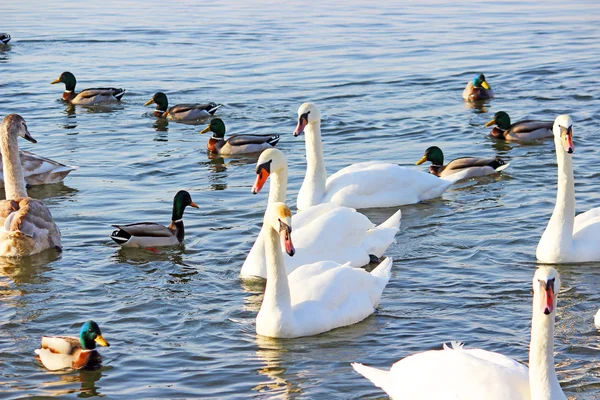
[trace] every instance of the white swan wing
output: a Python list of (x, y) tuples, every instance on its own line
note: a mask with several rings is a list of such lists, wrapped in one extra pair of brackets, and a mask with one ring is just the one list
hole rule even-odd
[(332, 329), (357, 323), (373, 313), (380, 300), (382, 292), (388, 282), (393, 262), (391, 258), (386, 258), (379, 266), (370, 273), (358, 268), (352, 268), (348, 264), (340, 265), (329, 261), (316, 263), (300, 267), (288, 276), (293, 316), (296, 323), (296, 329), (295, 336), (304, 336), (318, 334)]
[(576, 260), (581, 262), (600, 261), (600, 214), (597, 216), (597, 209), (589, 210), (589, 215), (585, 215), (577, 221), (577, 217), (574, 227), (573, 242), (572, 240), (573, 250), (573, 254)]
[(498, 400), (503, 399), (529, 399), (528, 368), (509, 358), (500, 354), (477, 349), (468, 350), (460, 349), (448, 349), (422, 352), (405, 358), (395, 363), (388, 372), (360, 365), (353, 368), (384, 390), (394, 399), (474, 399)]
[(441, 179), (432, 175), (412, 168), (404, 167), (389, 163), (369, 162), (364, 162), (351, 165), (337, 172), (327, 179), (325, 195), (323, 201), (332, 202), (359, 209), (364, 208), (391, 207), (415, 203), (440, 196), (453, 182)]
[(595, 220), (600, 216), (600, 207), (597, 207), (577, 215), (574, 220), (574, 227), (573, 232), (575, 233), (579, 230)]

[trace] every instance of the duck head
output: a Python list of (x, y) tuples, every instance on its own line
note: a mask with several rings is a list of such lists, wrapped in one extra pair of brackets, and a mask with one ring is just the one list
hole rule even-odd
[(173, 208), (172, 221), (179, 221), (183, 218), (183, 214), (186, 207), (189, 206), (196, 208), (199, 208), (198, 205), (193, 202), (190, 194), (186, 190), (181, 190), (175, 195), (173, 203)]
[(261, 190), (270, 174), (273, 172), (280, 170), (287, 167), (287, 161), (284, 154), (280, 150), (273, 148), (267, 149), (262, 152), (256, 164), (256, 173), (257, 175), (256, 180), (252, 188), (252, 193), (256, 194)]
[(564, 151), (570, 154), (574, 153), (574, 147), (572, 139), (573, 134), (572, 129), (572, 121), (569, 115), (559, 115), (555, 120), (553, 127), (553, 133), (556, 139), (559, 139), (563, 147)]
[(295, 136), (299, 136), (303, 132), (307, 125), (312, 124), (319, 124), (321, 120), (321, 116), (320, 112), (318, 108), (315, 104), (310, 102), (305, 102), (307, 103), (302, 104), (298, 110), (298, 121), (297, 126), (293, 134)]
[(162, 92), (158, 92), (154, 94), (152, 98), (145, 103), (144, 102), (144, 106), (147, 106), (153, 103), (157, 105), (156, 109), (164, 112), (167, 111), (168, 107), (168, 100), (166, 94)]
[(226, 129), (224, 122), (219, 118), (215, 118), (210, 121), (208, 126), (201, 131), (200, 133), (205, 133), (210, 131), (213, 132), (213, 137), (219, 139), (223, 139), (225, 135)]
[(491, 126), (495, 124), (496, 125), (503, 130), (507, 130), (510, 128), (511, 122), (509, 115), (505, 112), (503, 111), (500, 111), (496, 112), (493, 119), (487, 122), (484, 126), (487, 127)]
[(64, 71), (58, 78), (51, 82), (51, 84), (64, 83), (65, 85), (65, 91), (74, 91), (76, 84), (76, 80), (75, 76), (71, 73), (67, 71)]
[(487, 82), (485, 77), (482, 73), (478, 73), (474, 78), (472, 82), (474, 87), (477, 88), (482, 88), (487, 90), (491, 89)]
[(434, 165), (438, 166), (442, 166), (444, 158), (442, 150), (436, 146), (432, 146), (427, 148), (422, 158), (417, 161), (415, 165), (420, 165), (426, 161), (430, 161)]
[(83, 324), (80, 330), (80, 342), (83, 349), (91, 350), (96, 348), (96, 344), (103, 346), (110, 346), (110, 344), (102, 337), (100, 329), (98, 325), (94, 321), (90, 320)]

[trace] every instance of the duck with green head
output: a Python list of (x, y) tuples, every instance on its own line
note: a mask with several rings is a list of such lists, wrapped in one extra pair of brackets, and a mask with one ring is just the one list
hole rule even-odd
[(230, 136), (226, 141), (224, 137), (226, 130), (224, 122), (219, 118), (215, 118), (210, 121), (208, 126), (199, 133), (214, 132), (207, 144), (207, 148), (211, 153), (223, 155), (232, 155), (258, 153), (265, 149), (274, 147), (280, 139), (280, 135), (269, 135), (243, 134)]
[(554, 136), (552, 131), (553, 121), (524, 120), (511, 124), (511, 120), (508, 114), (504, 111), (495, 112), (494, 118), (484, 125), (486, 127), (497, 125), (489, 132), (493, 137), (509, 141), (524, 142), (533, 141)]
[(455, 159), (444, 166), (444, 156), (442, 150), (436, 146), (432, 146), (427, 148), (422, 158), (416, 162), (416, 166), (428, 161), (432, 162), (429, 168), (430, 173), (441, 178), (458, 173), (461, 173), (465, 176), (461, 179), (467, 179), (479, 176), (483, 176), (493, 174), (501, 171), (509, 165), (502, 159), (495, 157), (486, 158), (474, 157), (464, 157)]
[(46, 336), (42, 336), (41, 347), (35, 351), (43, 365), (50, 370), (58, 370), (67, 368), (80, 369), (90, 365), (97, 364), (102, 360), (99, 354), (96, 350), (96, 345), (105, 346), (110, 346), (108, 342), (103, 338), (99, 327), (95, 322), (90, 320), (82, 325), (79, 338), (67, 336), (56, 336), (52, 337)]
[(156, 107), (154, 114), (157, 117), (168, 118), (166, 119), (177, 121), (193, 121), (212, 116), (222, 105), (212, 102), (204, 104), (179, 104), (169, 108), (166, 94), (162, 92), (158, 92), (143, 105), (146, 106), (155, 103)]
[(64, 83), (65, 85), (65, 90), (61, 98), (66, 102), (73, 104), (88, 105), (92, 105), (120, 101), (125, 92), (125, 89), (117, 88), (94, 88), (86, 89), (78, 93), (75, 92), (76, 80), (75, 76), (71, 73), (65, 70), (58, 78), (51, 82), (51, 84)]
[(495, 96), (494, 95), (493, 91), (486, 80), (485, 76), (481, 73), (479, 73), (472, 80), (468, 82), (462, 94), (463, 100), (473, 101), (489, 99)]
[(117, 229), (110, 236), (116, 243), (124, 247), (142, 247), (169, 246), (183, 243), (185, 234), (183, 220), (183, 214), (186, 207), (189, 206), (196, 208), (200, 208), (192, 200), (190, 195), (187, 191), (181, 190), (176, 194), (173, 202), (172, 219), (169, 227), (156, 223), (147, 222), (124, 225), (111, 225)]

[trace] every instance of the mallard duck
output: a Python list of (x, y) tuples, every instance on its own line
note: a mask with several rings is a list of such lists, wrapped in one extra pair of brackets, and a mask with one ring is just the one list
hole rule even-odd
[(75, 337), (67, 336), (42, 337), (41, 348), (35, 351), (43, 365), (50, 370), (59, 370), (67, 368), (80, 369), (90, 365), (101, 363), (101, 358), (96, 349), (96, 345), (105, 346), (111, 345), (103, 338), (99, 327), (95, 322), (90, 320), (82, 325), (79, 338)]
[(11, 36), (7, 33), (0, 33), (0, 43), (1, 43), (5, 45), (11, 40)]
[(213, 132), (213, 136), (208, 140), (207, 147), (210, 152), (223, 155), (232, 155), (254, 153), (258, 153), (265, 149), (273, 147), (277, 144), (280, 139), (280, 135), (266, 135), (244, 134), (230, 136), (226, 141), (224, 138), (226, 130), (224, 122), (219, 118), (215, 118), (210, 121), (208, 126), (199, 133), (205, 133), (209, 131)]
[(535, 273), (532, 281), (533, 291), (533, 306), (529, 352), (529, 368), (511, 358), (499, 353), (478, 349), (464, 349), (461, 343), (454, 342), (451, 347), (444, 345), (444, 350), (430, 350), (409, 356), (395, 363), (390, 370), (382, 370), (353, 362), (352, 367), (359, 373), (381, 388), (393, 399), (427, 400), (434, 399), (539, 400), (567, 400), (557, 378), (554, 359), (554, 336), (558, 297), (561, 285), (559, 273), (553, 267), (540, 267)]
[[(78, 167), (66, 165), (58, 162), (35, 154), (27, 151), (19, 151), (21, 166), (23, 170), (26, 183), (30, 186), (57, 183), (61, 181), (72, 171), (78, 169)], [(4, 181), (3, 177), (0, 177), (0, 187), (4, 187)], [(1, 165), (0, 167), (0, 173), (2, 172)]]
[(493, 91), (487, 82), (485, 76), (480, 73), (475, 76), (473, 80), (468, 82), (462, 94), (463, 99), (471, 101), (482, 100), (488, 99), (493, 97), (494, 95)]
[(547, 122), (543, 121), (530, 120), (520, 121), (512, 124), (509, 115), (503, 111), (495, 112), (494, 118), (483, 126), (488, 127), (495, 124), (497, 126), (492, 129), (490, 134), (494, 137), (510, 141), (519, 141), (524, 142), (537, 140), (553, 136), (552, 128), (553, 124), (552, 120)]
[(50, 248), (61, 250), (61, 238), (60, 231), (54, 222), (50, 212), (43, 202), (29, 197), (27, 193), (23, 170), (20, 160), (17, 140), (19, 136), (24, 138), (34, 143), (38, 143), (30, 134), (23, 118), (16, 114), (10, 114), (5, 117), (0, 125), (0, 145), (2, 156), (5, 195), (6, 200), (0, 201), (0, 256), (11, 257), (19, 257), (33, 255)]
[(428, 161), (432, 162), (429, 168), (430, 173), (439, 177), (444, 177), (464, 171), (464, 179), (480, 176), (490, 175), (499, 172), (508, 166), (503, 159), (495, 157), (484, 158), (476, 157), (464, 157), (455, 159), (451, 161), (446, 165), (443, 164), (444, 158), (442, 150), (436, 146), (432, 146), (427, 148), (422, 158), (416, 162), (416, 166)]
[(117, 229), (110, 236), (115, 242), (124, 247), (143, 247), (166, 246), (175, 245), (183, 242), (184, 238), (184, 225), (182, 220), (184, 211), (187, 206), (199, 208), (192, 200), (190, 195), (187, 191), (181, 190), (175, 195), (173, 203), (172, 220), (168, 227), (157, 223), (146, 222), (123, 225), (111, 225)]
[(101, 103), (120, 101), (125, 92), (125, 89), (118, 88), (94, 88), (86, 89), (78, 93), (75, 92), (76, 80), (75, 76), (71, 73), (65, 70), (58, 78), (51, 82), (51, 84), (64, 83), (65, 85), (65, 90), (62, 96), (62, 99), (67, 102), (72, 104), (89, 105), (93, 105)]
[(156, 92), (150, 100), (143, 105), (147, 106), (153, 103), (157, 104), (154, 113), (155, 116), (165, 118), (176, 121), (192, 121), (208, 117), (215, 114), (214, 113), (223, 105), (212, 102), (204, 104), (179, 104), (168, 108), (168, 100), (166, 95), (162, 92)]

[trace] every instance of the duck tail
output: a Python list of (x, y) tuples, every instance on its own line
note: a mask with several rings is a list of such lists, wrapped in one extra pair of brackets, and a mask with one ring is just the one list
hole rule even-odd
[(493, 168), (498, 172), (499, 172), (507, 168), (510, 164), (511, 163), (507, 163), (503, 160), (499, 158), (497, 158), (488, 165), (492, 167)]
[(218, 104), (214, 106), (208, 110), (208, 113), (212, 115), (221, 107), (223, 106), (222, 104)]
[(274, 147), (279, 141), (280, 140), (280, 136), (278, 135), (271, 135), (267, 141), (268, 144)]
[(124, 94), (126, 90), (125, 89), (119, 88), (120, 89), (115, 89), (113, 96), (118, 100), (120, 101)]

